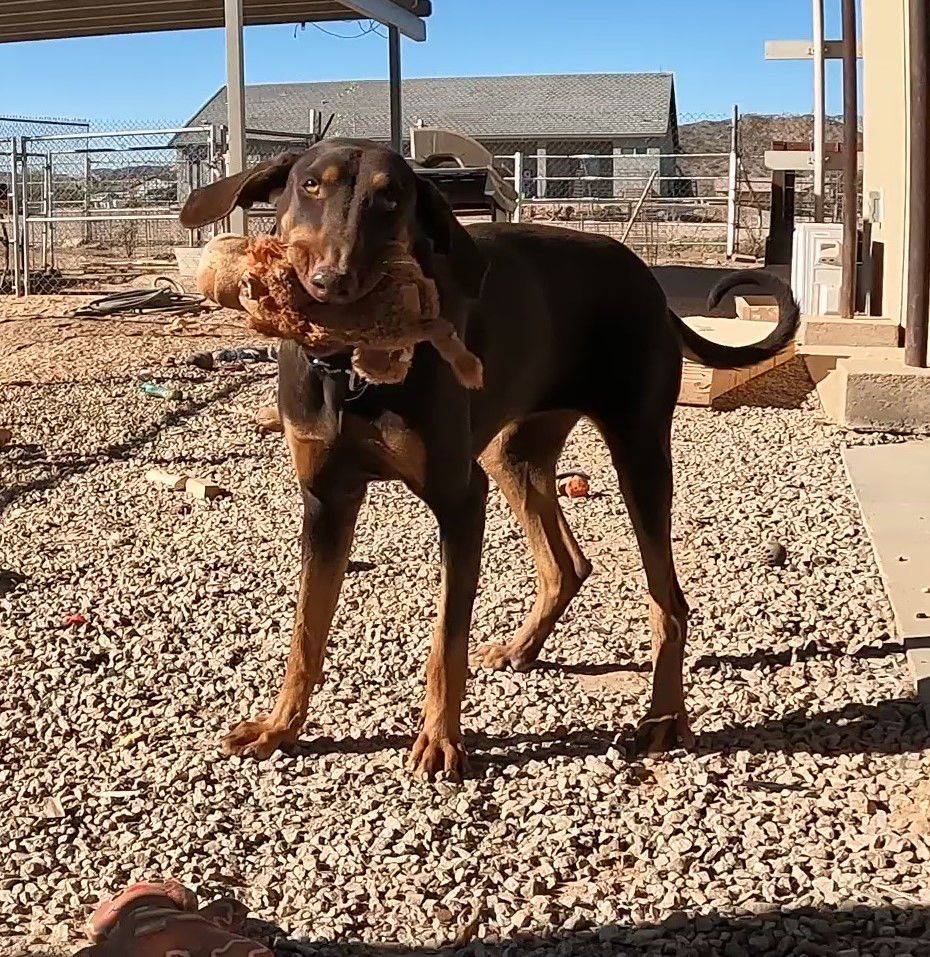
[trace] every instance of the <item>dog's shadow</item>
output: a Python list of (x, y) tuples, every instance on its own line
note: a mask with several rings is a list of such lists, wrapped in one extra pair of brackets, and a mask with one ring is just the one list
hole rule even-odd
[[(806, 753), (827, 755), (917, 753), (930, 746), (926, 708), (915, 699), (901, 698), (873, 704), (852, 702), (839, 708), (814, 714), (798, 709), (753, 725), (736, 725), (698, 733), (694, 751), (699, 755), (731, 753), (742, 750), (754, 753)], [(604, 755), (613, 748), (633, 760), (633, 724), (588, 728), (569, 727), (561, 729), (500, 735), (465, 732), (469, 761), (473, 766), (518, 765), (560, 757), (581, 758)], [(735, 672), (783, 667), (816, 659), (850, 653), (848, 647), (813, 641), (801, 648), (757, 651), (746, 655), (704, 655), (693, 660), (692, 671)], [(294, 755), (371, 754), (387, 751), (407, 752), (414, 739), (413, 728), (410, 735), (363, 735), (338, 738), (327, 736), (301, 739), (289, 752)], [(533, 670), (552, 671), (579, 678), (608, 678), (612, 675), (642, 675), (651, 672), (648, 663), (629, 660), (617, 663), (563, 663), (539, 660)], [(878, 645), (861, 648), (854, 653), (860, 658), (879, 658), (903, 654), (902, 644), (888, 640)]]
[[(923, 705), (916, 700), (900, 698), (873, 705), (852, 702), (840, 708), (815, 714), (797, 710), (754, 725), (728, 727), (698, 734), (694, 752), (700, 755), (728, 754), (743, 750), (752, 753), (804, 753), (825, 755), (918, 753), (930, 746), (930, 737)], [(470, 733), (466, 738), (470, 763), (477, 767), (496, 765), (518, 765), (560, 757), (579, 758), (603, 756), (612, 748), (634, 759), (631, 747), (633, 725), (493, 735)], [(371, 754), (386, 751), (405, 752), (412, 745), (413, 735), (379, 735), (336, 737), (303, 738), (289, 752), (294, 755), (307, 756), (335, 754)]]

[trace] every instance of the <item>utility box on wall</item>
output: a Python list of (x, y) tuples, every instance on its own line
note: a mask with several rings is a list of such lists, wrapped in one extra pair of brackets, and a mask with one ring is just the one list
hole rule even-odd
[(793, 239), (791, 286), (803, 315), (837, 315), (839, 311), (839, 301), (842, 278), (843, 223), (802, 223), (796, 224)]

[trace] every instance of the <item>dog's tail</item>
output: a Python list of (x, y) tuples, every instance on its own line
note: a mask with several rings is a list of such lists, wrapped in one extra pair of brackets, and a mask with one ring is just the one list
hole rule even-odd
[(750, 285), (767, 289), (776, 299), (780, 316), (775, 327), (762, 341), (744, 346), (733, 346), (717, 343), (704, 338), (692, 329), (671, 310), (669, 311), (678, 330), (686, 357), (713, 368), (742, 368), (770, 358), (786, 347), (794, 338), (799, 324), (800, 314), (798, 305), (788, 285), (775, 275), (759, 270), (742, 270), (723, 277), (714, 287), (709, 295), (708, 305), (711, 310), (717, 306), (726, 293), (739, 286)]

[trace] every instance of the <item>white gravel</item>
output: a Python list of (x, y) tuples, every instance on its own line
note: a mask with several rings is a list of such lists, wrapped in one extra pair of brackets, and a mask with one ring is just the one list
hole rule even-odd
[[(846, 436), (821, 421), (799, 362), (737, 392), (726, 411), (679, 409), (676, 422), (676, 547), (682, 582), (693, 608), (687, 671), (697, 753), (634, 761), (625, 753), (629, 730), (644, 709), (650, 644), (641, 564), (605, 450), (587, 428), (571, 439), (564, 465), (583, 467), (604, 497), (567, 504), (571, 524), (596, 569), (530, 674), (478, 673), (469, 684), (464, 716), (473, 773), (463, 786), (415, 784), (402, 768), (414, 736), (438, 579), (436, 536), (427, 510), (399, 486), (375, 487), (364, 510), (325, 674), (299, 753), (259, 765), (222, 757), (215, 743), (229, 723), (269, 704), (282, 673), (296, 588), (299, 500), (280, 436), (258, 437), (246, 423), (271, 386), (268, 368), (226, 376), (167, 370), (189, 398), (178, 405), (141, 396), (133, 380), (2, 388), (0, 422), (13, 428), (16, 443), (0, 457), (0, 954), (34, 955), (72, 952), (85, 916), (98, 899), (142, 878), (177, 877), (207, 896), (230, 891), (290, 939), (330, 942), (311, 953), (360, 954), (390, 943), (415, 952), (467, 942), (474, 955), (656, 953), (717, 955), (930, 953), (930, 734), (912, 693), (881, 583), (838, 453)], [(499, 493), (493, 492), (473, 643), (507, 638), (531, 606), (534, 577), (526, 549)], [(212, 477), (235, 494), (206, 507), (143, 480), (155, 466)], [(771, 567), (771, 539), (786, 546), (785, 563)], [(88, 625), (62, 627), (77, 612)]]

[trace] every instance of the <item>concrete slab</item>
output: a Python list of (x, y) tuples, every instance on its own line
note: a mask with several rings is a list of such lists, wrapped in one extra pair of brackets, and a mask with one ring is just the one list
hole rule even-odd
[(895, 444), (846, 448), (843, 452), (843, 459), (866, 525), (894, 614), (897, 633), (903, 642), (920, 699), (930, 710), (930, 440)]
[(904, 366), (902, 349), (900, 360), (893, 362), (861, 358), (843, 358), (838, 361), (836, 371), (841, 380), (839, 388), (845, 392), (843, 424), (852, 429), (886, 431), (924, 431), (930, 428), (930, 370)]
[(803, 358), (809, 374), (815, 386), (825, 414), (834, 422), (845, 425), (846, 376), (837, 374), (837, 365), (840, 359), (857, 357), (879, 362), (894, 362), (901, 363), (902, 352), (899, 348), (885, 347), (860, 347), (848, 345), (816, 345), (805, 344), (797, 346), (797, 351)]
[(832, 420), (847, 428), (865, 431), (895, 431), (922, 434), (930, 431), (930, 370), (909, 367), (904, 364), (904, 349), (878, 346), (826, 345), (805, 344), (798, 347), (817, 390), (825, 412)]
[(897, 321), (885, 318), (861, 317), (850, 319), (828, 316), (808, 316), (803, 321), (799, 338), (805, 345), (898, 347), (901, 330)]

